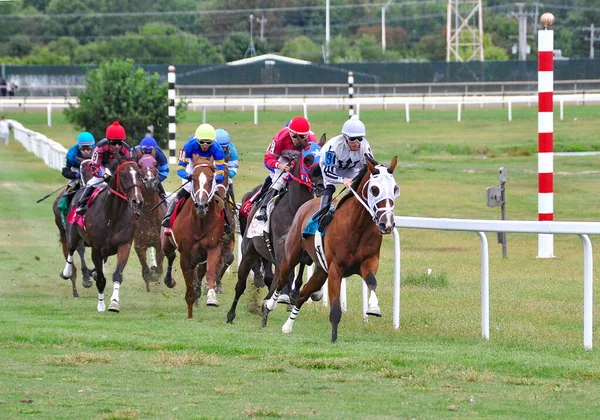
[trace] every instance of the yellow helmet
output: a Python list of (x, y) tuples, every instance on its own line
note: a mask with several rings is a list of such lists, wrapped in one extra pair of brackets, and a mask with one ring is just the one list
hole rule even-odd
[(195, 136), (196, 140), (207, 140), (214, 141), (216, 138), (216, 131), (213, 126), (209, 124), (204, 123), (200, 125), (199, 125), (195, 132)]

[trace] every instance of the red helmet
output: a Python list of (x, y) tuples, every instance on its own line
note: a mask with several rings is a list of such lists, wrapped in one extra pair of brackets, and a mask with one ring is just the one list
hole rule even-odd
[(307, 119), (303, 117), (297, 116), (292, 119), (289, 124), (288, 127), (290, 134), (295, 135), (299, 135), (304, 136), (309, 134), (310, 130), (310, 124)]
[(124, 128), (120, 125), (118, 121), (114, 121), (111, 125), (107, 127), (106, 132), (106, 138), (109, 140), (122, 140), (122, 141), (126, 140), (126, 133)]

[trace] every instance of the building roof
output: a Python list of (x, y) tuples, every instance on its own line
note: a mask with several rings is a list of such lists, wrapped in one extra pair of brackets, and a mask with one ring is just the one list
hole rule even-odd
[(310, 61), (302, 60), (275, 54), (265, 54), (257, 56), (229, 62), (226, 64), (233, 66), (250, 64), (263, 61), (278, 61), (287, 63), (291, 64), (304, 65), (308, 65), (312, 63)]

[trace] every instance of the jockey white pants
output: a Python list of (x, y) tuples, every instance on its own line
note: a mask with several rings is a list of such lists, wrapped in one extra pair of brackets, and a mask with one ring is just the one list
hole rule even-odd
[[(270, 173), (270, 176), (273, 182), (271, 186), (274, 190), (281, 191), (286, 185), (286, 176), (284, 172), (280, 169), (277, 168), (273, 170), (275, 171)], [(282, 163), (289, 164), (290, 160), (280, 155), (278, 162)]]

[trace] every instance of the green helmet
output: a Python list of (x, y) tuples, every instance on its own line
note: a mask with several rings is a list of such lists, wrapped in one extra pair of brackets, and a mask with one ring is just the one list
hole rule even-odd
[(196, 140), (207, 140), (214, 141), (216, 138), (216, 131), (213, 126), (209, 124), (204, 123), (200, 125), (199, 125), (195, 132), (195, 136)]

